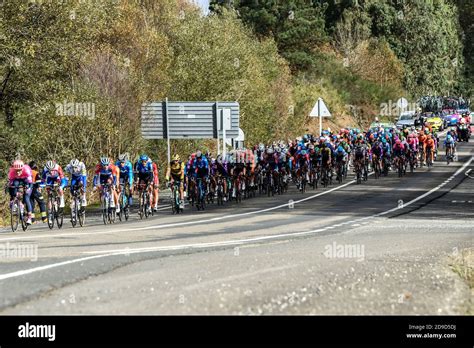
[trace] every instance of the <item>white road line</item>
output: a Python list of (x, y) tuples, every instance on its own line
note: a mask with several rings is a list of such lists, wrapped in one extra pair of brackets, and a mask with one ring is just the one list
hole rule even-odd
[[(390, 213), (399, 209), (407, 207), (429, 195), (430, 195), (446, 185), (446, 184), (443, 183), (422, 195), (408, 202), (403, 204), (401, 207), (397, 207), (381, 213), (376, 214), (375, 216), (382, 216)], [(453, 179), (458, 175), (473, 161), (474, 157), (471, 157), (468, 161), (451, 176), (450, 179)]]
[[(131, 248), (112, 250), (106, 250), (83, 252), (83, 254), (89, 254), (94, 253), (99, 255), (90, 256), (52, 264), (14, 272), (4, 274), (0, 275), (0, 280), (13, 278), (61, 266), (89, 260), (104, 257), (120, 255), (128, 255), (137, 253), (141, 253), (161, 251), (168, 251), (190, 249), (214, 247), (222, 246), (237, 245), (252, 243), (265, 240), (278, 239), (288, 237), (294, 238), (299, 236), (315, 234), (321, 232), (334, 228), (334, 226), (327, 226), (327, 227), (309, 231), (272, 235), (243, 239), (217, 242), (201, 243), (182, 245), (155, 247), (129, 249)], [(414, 203), (438, 190), (443, 184), (433, 189), (401, 206), (388, 210), (384, 212), (350, 221), (357, 222), (375, 218), (406, 207)], [(457, 172), (452, 175), (453, 178), (463, 171), (472, 161), (474, 157), (471, 157)]]
[(470, 169), (466, 171), (465, 174), (466, 176), (472, 179), (474, 179), (474, 177), (473, 177), (470, 175), (468, 174), (470, 173), (472, 169)]
[[(18, 271), (0, 275), (0, 280), (1, 280), (18, 277), (36, 272), (45, 270), (66, 265), (89, 260), (94, 259), (101, 258), (107, 256), (111, 256), (114, 254), (110, 254), (106, 255), (98, 255), (80, 258), (62, 262), (47, 265), (29, 269)], [(117, 255), (121, 255), (121, 253), (117, 253)]]

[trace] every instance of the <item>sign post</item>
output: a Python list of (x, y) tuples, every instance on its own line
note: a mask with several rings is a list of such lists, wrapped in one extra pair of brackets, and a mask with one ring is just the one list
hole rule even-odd
[(168, 166), (171, 161), (170, 146), (169, 125), (168, 108), (168, 98), (166, 98), (165, 103), (166, 122), (167, 126), (167, 154), (168, 160), (167, 164)]
[(312, 117), (319, 117), (319, 134), (321, 137), (322, 133), (322, 117), (331, 117), (331, 113), (329, 111), (322, 98), (318, 98), (318, 100), (314, 106), (309, 116)]
[(226, 155), (226, 130), (230, 130), (231, 128), (231, 110), (227, 108), (223, 109), (222, 110), (222, 119), (221, 123), (223, 134), (223, 156), (225, 159)]
[[(217, 133), (217, 155), (220, 155), (221, 151), (220, 146), (219, 135), (220, 131), (217, 127), (216, 131)], [(215, 105), (216, 109), (216, 113), (217, 115), (216, 119), (219, 119), (220, 116), (219, 113), (218, 101), (216, 101)]]

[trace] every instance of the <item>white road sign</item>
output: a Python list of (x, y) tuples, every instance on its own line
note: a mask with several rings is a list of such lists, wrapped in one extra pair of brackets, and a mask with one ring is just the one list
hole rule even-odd
[(310, 114), (311, 117), (331, 117), (331, 114), (321, 97), (320, 97), (314, 106)]

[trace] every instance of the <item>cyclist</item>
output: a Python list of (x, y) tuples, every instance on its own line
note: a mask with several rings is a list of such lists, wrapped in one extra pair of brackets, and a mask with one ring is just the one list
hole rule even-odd
[(113, 198), (111, 203), (110, 208), (115, 208), (118, 213), (121, 210), (117, 203), (118, 199), (117, 191), (115, 188), (117, 184), (118, 179), (117, 174), (118, 169), (114, 165), (110, 163), (110, 159), (106, 156), (100, 157), (100, 163), (96, 165), (95, 170), (95, 174), (93, 180), (93, 193), (98, 189), (102, 191), (105, 184), (109, 184)]
[(328, 148), (327, 144), (324, 138), (321, 138), (321, 146), (320, 144), (321, 150), (321, 174), (323, 178), (325, 177), (325, 173), (327, 173), (327, 177), (326, 178), (327, 180), (331, 180), (332, 174), (331, 166), (333, 154), (330, 148)]
[(191, 180), (193, 177), (192, 169), (195, 158), (195, 152), (188, 157), (188, 160), (185, 165), (184, 172), (185, 180), (184, 185), (184, 189), (187, 190), (187, 200), (190, 201), (191, 199)]
[[(309, 154), (308, 154), (306, 148), (305, 150), (304, 148), (297, 152), (295, 160), (295, 167), (297, 178), (301, 177), (302, 175), (306, 176), (303, 178), (307, 181), (305, 182), (309, 181), (309, 171), (308, 173), (310, 160)], [(299, 180), (298, 183), (298, 189), (302, 189), (303, 188), (299, 186)]]
[[(247, 150), (244, 150), (246, 172), (249, 177), (249, 181), (250, 187), (254, 187), (254, 181), (255, 175), (254, 177), (255, 171), (255, 158), (253, 152), (249, 149), (245, 149)], [(281, 155), (281, 149), (282, 148), (278, 147), (279, 152)]]
[(41, 177), (38, 171), (38, 167), (35, 161), (31, 161), (28, 165), (31, 169), (32, 173), (32, 181), (33, 183), (31, 196), (32, 214), (32, 222), (35, 222), (35, 201), (39, 205), (41, 217), (43, 223), (47, 221), (46, 207), (42, 193), (42, 187), (45, 187), (42, 183)]
[(426, 156), (429, 149), (430, 151), (430, 155), (431, 163), (433, 163), (434, 159), (434, 155), (435, 149), (436, 147), (435, 142), (431, 135), (432, 134), (428, 134), (424, 144), (425, 152), (425, 162), (426, 160)]
[(81, 210), (83, 211), (87, 204), (86, 197), (87, 175), (85, 164), (77, 159), (72, 159), (70, 163), (66, 166), (65, 171), (71, 175), (70, 180), (70, 191), (72, 196), (76, 188), (82, 187), (82, 195)]
[(211, 170), (211, 174), (215, 176), (219, 176), (219, 175), (223, 177), (222, 183), (223, 187), (223, 201), (225, 202), (227, 199), (227, 180), (229, 177), (228, 162), (222, 158), (222, 155), (218, 155), (216, 159), (215, 163), (212, 169)]
[(378, 140), (380, 139), (376, 138), (373, 145), (371, 147), (370, 151), (372, 155), (372, 160), (374, 169), (376, 163), (378, 164), (378, 168), (382, 169), (382, 162), (383, 150), (382, 143)]
[(152, 192), (154, 188), (152, 185), (154, 185), (154, 172), (153, 163), (149, 157), (145, 154), (142, 154), (139, 158), (135, 165), (135, 168), (137, 175), (134, 179), (135, 179), (135, 184), (144, 185), (148, 189), (149, 197), (150, 213), (153, 205), (153, 196)]
[(192, 165), (192, 171), (193, 175), (197, 180), (196, 179), (197, 184), (201, 179), (202, 190), (204, 191), (200, 194), (202, 194), (202, 198), (206, 196), (206, 188), (205, 184), (207, 181), (209, 174), (209, 166), (207, 158), (203, 155), (201, 151), (197, 150), (199, 151), (196, 151), (196, 155), (195, 160)]
[(399, 139), (397, 139), (393, 147), (393, 152), (394, 162), (397, 161), (397, 168), (402, 165), (403, 161), (403, 158), (405, 154), (405, 147), (401, 140)]
[(358, 163), (360, 165), (361, 169), (363, 175), (365, 175), (366, 167), (366, 163), (368, 159), (367, 152), (367, 146), (364, 141), (362, 133), (361, 135), (360, 133), (357, 137), (354, 148), (354, 164)]
[[(246, 167), (245, 162), (244, 155), (242, 151), (233, 151), (230, 153), (233, 159), (231, 163), (233, 163), (230, 169), (230, 175), (234, 178), (233, 182), (232, 195), (235, 199), (238, 186), (238, 181), (242, 182), (246, 174)], [(245, 185), (243, 181), (242, 186), (243, 190)]]
[[(179, 188), (180, 200), (180, 209), (184, 209), (184, 164), (181, 160), (179, 155), (177, 154), (173, 156), (173, 157), (167, 169), (166, 176), (167, 186), (170, 187), (175, 184), (177, 184)], [(170, 178), (172, 179), (170, 183)]]
[(64, 197), (64, 192), (63, 188), (67, 186), (68, 180), (64, 175), (63, 171), (60, 165), (54, 161), (50, 160), (47, 161), (42, 174), (42, 182), (49, 186), (53, 185), (57, 182), (59, 184), (58, 195), (59, 193), (60, 201), (59, 212), (61, 213), (63, 209), (65, 204)]
[(28, 215), (27, 224), (30, 225), (32, 224), (32, 211), (31, 196), (33, 185), (31, 168), (20, 160), (15, 160), (9, 170), (8, 179), (8, 186), (10, 197), (10, 210), (12, 207), (12, 200), (16, 197), (18, 190), (20, 186), (25, 186), (26, 189), (24, 193), (24, 201), (26, 205)]
[(455, 140), (451, 134), (447, 134), (446, 138), (445, 139), (444, 144), (446, 151), (446, 156), (448, 156), (450, 151), (451, 151), (451, 155), (454, 155), (455, 153), (455, 149), (456, 145)]
[(130, 193), (128, 199), (128, 205), (131, 206), (132, 204), (132, 200), (134, 176), (133, 166), (129, 159), (128, 154), (120, 154), (115, 164), (118, 169), (120, 173), (118, 189), (121, 190), (121, 184), (125, 185), (128, 181)]
[(408, 136), (407, 149), (409, 156), (415, 163), (415, 165), (417, 165), (416, 158), (417, 160), (418, 144), (418, 138), (412, 133), (411, 132)]
[(341, 166), (342, 167), (342, 171), (344, 171), (345, 166), (347, 162), (347, 159), (348, 155), (343, 146), (341, 145), (340, 145), (336, 148), (335, 155), (336, 168), (338, 168), (338, 166)]

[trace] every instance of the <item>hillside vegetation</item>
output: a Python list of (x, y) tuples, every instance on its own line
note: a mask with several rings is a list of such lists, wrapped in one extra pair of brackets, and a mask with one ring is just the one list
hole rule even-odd
[[(293, 137), (316, 129), (317, 121), (307, 116), (318, 96), (323, 97), (334, 116), (325, 126), (363, 126), (379, 112), (380, 104), (401, 97), (414, 98), (427, 94), (470, 94), (472, 83), (472, 27), (473, 7), (470, 2), (442, 0), (418, 0), (410, 1), (368, 0), (310, 1), (306, 0), (212, 1), (210, 15), (204, 16), (196, 6), (184, 0), (71, 0), (65, 1), (1, 1), (0, 24), (0, 178), (4, 181), (8, 164), (16, 157), (43, 162), (50, 157), (64, 165), (74, 157), (82, 159), (90, 169), (102, 154), (115, 158), (118, 153), (128, 151), (133, 157), (145, 151), (163, 167), (165, 163), (166, 146), (163, 141), (144, 141), (140, 135), (140, 106), (143, 102), (162, 100), (234, 100), (240, 103), (242, 128), (249, 144)], [(173, 141), (173, 151), (185, 156), (199, 146), (213, 145), (214, 141)]]

